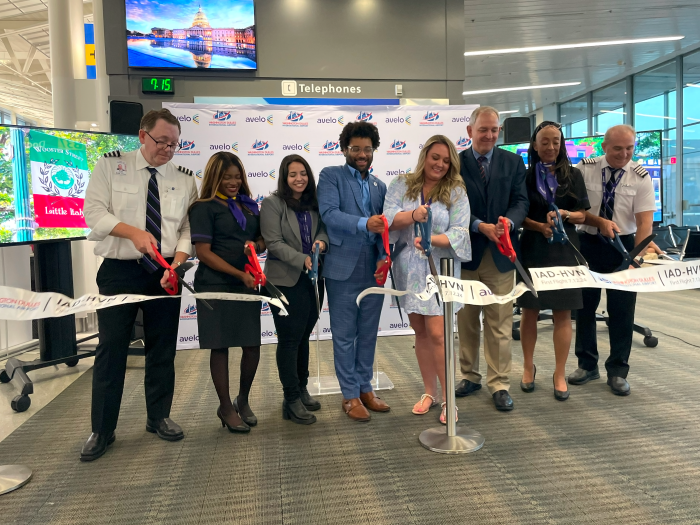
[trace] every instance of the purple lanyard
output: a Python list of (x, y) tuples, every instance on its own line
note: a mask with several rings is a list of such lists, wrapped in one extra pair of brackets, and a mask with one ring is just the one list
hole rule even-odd
[[(421, 205), (426, 205), (424, 195), (422, 189), (421, 190), (421, 194), (420, 192), (421, 198)], [(432, 203), (432, 198), (428, 200), (428, 205), (431, 205)]]
[(607, 191), (607, 185), (606, 168), (602, 168), (602, 177), (603, 199), (603, 203), (606, 207), (611, 199), (612, 199), (614, 203), (614, 199), (616, 188), (620, 181), (624, 173), (624, 169), (619, 170), (620, 173), (616, 180), (613, 179), (613, 186), (611, 191)]

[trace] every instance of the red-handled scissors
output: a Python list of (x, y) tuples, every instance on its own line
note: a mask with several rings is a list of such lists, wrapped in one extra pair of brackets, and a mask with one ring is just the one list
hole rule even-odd
[(386, 254), (385, 264), (382, 265), (377, 271), (377, 273), (380, 273), (380, 277), (376, 278), (376, 283), (382, 286), (386, 283), (387, 277), (390, 271), (392, 262), (390, 257), (389, 236), (389, 226), (386, 217), (382, 215), (382, 219), (384, 224), (384, 229), (381, 235), (384, 249)]
[(510, 260), (515, 266), (523, 281), (535, 297), (539, 297), (531, 280), (519, 261), (516, 253), (512, 245), (509, 232), (510, 228), (509, 220), (505, 218), (500, 218), (501, 222), (504, 228), (504, 232), (499, 239), (500, 244), (497, 244), (499, 252)]
[(247, 244), (250, 251), (250, 255), (248, 255), (248, 259), (249, 263), (244, 266), (244, 271), (252, 275), (254, 279), (255, 286), (264, 286), (273, 298), (277, 298), (289, 306), (289, 303), (285, 296), (271, 283), (267, 281), (265, 274), (263, 272), (258, 260), (256, 252), (253, 244)]
[[(194, 289), (178, 274), (159, 252), (156, 246), (152, 244), (152, 246), (155, 256), (155, 261), (168, 271), (168, 275), (167, 279), (171, 286), (170, 288), (165, 288), (166, 292), (171, 295), (174, 295), (178, 293), (178, 282), (181, 282), (184, 287), (194, 294), (196, 293)], [(213, 310), (212, 306), (206, 301), (200, 298), (200, 300), (208, 309)]]

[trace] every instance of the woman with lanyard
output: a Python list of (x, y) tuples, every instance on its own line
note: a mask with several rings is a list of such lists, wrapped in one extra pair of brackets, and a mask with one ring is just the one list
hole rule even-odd
[[(586, 210), (590, 208), (587, 192), (581, 172), (571, 166), (560, 124), (545, 120), (536, 129), (531, 139), (528, 155), (529, 166), (526, 176), (526, 186), (530, 203), (528, 215), (523, 222), (523, 232), (521, 238), (521, 258), (524, 268), (539, 268), (551, 266), (576, 266), (584, 262), (577, 251), (580, 247), (575, 225), (584, 223)], [(534, 392), (536, 369), (533, 358), (537, 337), (537, 323), (540, 310), (552, 309), (554, 324), (553, 342), (555, 351), (554, 398), (564, 402), (569, 396), (565, 373), (565, 368), (572, 337), (571, 311), (583, 307), (581, 290), (576, 288), (539, 292), (537, 297), (528, 291), (518, 299), (518, 304), (522, 309), (520, 330), (524, 361), (524, 372), (520, 387), (525, 392)], [(550, 242), (556, 213), (550, 209), (552, 203), (559, 208), (567, 236), (576, 249), (568, 243)]]
[(319, 316), (319, 305), (323, 305), (323, 280), (317, 281), (318, 305), (315, 288), (307, 273), (312, 267), (311, 252), (316, 244), (321, 252), (326, 251), (328, 236), (319, 215), (314, 176), (307, 161), (299, 155), (289, 155), (281, 161), (277, 191), (264, 199), (260, 209), (261, 230), (268, 248), (268, 257), (265, 267), (266, 278), (285, 295), (290, 305), (288, 316), (281, 316), (277, 307), (271, 306), (278, 338), (276, 357), (280, 380), (283, 386), (284, 398), (282, 409), (283, 418), (298, 424), (313, 424), (317, 418), (311, 412), (321, 409), (321, 404), (311, 397), (307, 389), (309, 356), (309, 338)]
[[(469, 261), (471, 257), (471, 246), (469, 232), (470, 205), (460, 173), (459, 157), (454, 145), (447, 137), (437, 135), (429, 138), (421, 151), (415, 172), (402, 175), (390, 183), (385, 200), (384, 211), (395, 246), (394, 272), (396, 289), (420, 292), (425, 289), (426, 279), (430, 272), (428, 263), (414, 230), (414, 223), (425, 223), (428, 219), (428, 209), (432, 214), (432, 256), (435, 266), (439, 268), (441, 258), (455, 258), (455, 277), (459, 278), (461, 265), (458, 261)], [(422, 415), (438, 404), (437, 379), (441, 384), (443, 401), (446, 397), (444, 339), (444, 324), (442, 308), (434, 299), (424, 302), (411, 294), (400, 298), (402, 308), (408, 313), (411, 326), (415, 333), (415, 350), (424, 385), (424, 393), (411, 411), (417, 415)], [(445, 425), (445, 401), (439, 420)], [(454, 303), (455, 309), (459, 308), (459, 303)]]
[[(243, 165), (236, 155), (226, 152), (219, 152), (210, 157), (205, 170), (199, 198), (190, 209), (191, 238), (200, 262), (195, 275), (194, 288), (199, 292), (225, 292), (256, 295), (255, 278), (244, 270), (252, 245), (258, 254), (267, 249), (261, 235), (258, 205), (252, 198)], [(260, 324), (261, 302), (255, 301), (208, 300), (213, 309), (209, 310), (197, 300), (197, 317), (200, 347), (211, 349), (210, 362), (211, 375), (220, 403), (217, 414), (222, 424), (232, 432), (249, 432), (251, 426), (257, 425), (257, 419), (249, 405), (248, 398), (257, 369), (260, 356)], [(242, 347), (239, 395), (232, 403), (229, 392), (228, 347)]]

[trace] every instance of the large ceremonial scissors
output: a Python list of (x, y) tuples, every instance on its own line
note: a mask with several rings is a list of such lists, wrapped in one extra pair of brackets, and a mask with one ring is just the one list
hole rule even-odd
[(431, 240), (432, 232), (432, 211), (430, 207), (427, 207), (427, 221), (423, 223), (419, 222), (414, 223), (414, 232), (416, 237), (420, 239), (420, 245), (427, 257), (429, 266), (430, 272), (434, 279), (437, 287), (438, 295), (437, 300), (439, 306), (443, 300), (444, 301), (439, 280), (439, 276), (432, 258), (432, 244)]
[[(550, 211), (555, 212), (556, 216), (552, 219), (553, 225), (550, 227), (553, 235), (547, 239), (550, 244), (554, 243), (569, 244), (574, 249), (576, 253), (575, 257), (579, 263), (583, 260), (583, 262), (588, 268), (588, 264), (576, 246), (572, 243), (565, 230), (564, 225), (559, 208), (554, 203), (550, 203)], [(580, 256), (581, 260), (580, 261), (578, 256)]]
[[(384, 228), (381, 235), (383, 245), (386, 256), (385, 262), (379, 269), (380, 277), (376, 279), (377, 284), (384, 286), (388, 274), (391, 278), (392, 282), (392, 289), (396, 290), (396, 288), (392, 266), (393, 260), (403, 248), (403, 246), (397, 249), (396, 245), (393, 253), (390, 249), (389, 240), (389, 228), (388, 221), (385, 216), (381, 215), (384, 224)], [(394, 295), (402, 324), (405, 323), (404, 322), (398, 297)]]
[[(194, 265), (192, 262), (186, 262), (181, 265), (175, 271), (172, 267), (159, 252), (155, 245), (151, 244), (155, 255), (155, 261), (168, 271), (168, 275), (167, 279), (171, 286), (170, 288), (166, 288), (165, 291), (172, 296), (178, 293), (178, 283), (181, 283), (183, 287), (189, 290), (193, 294), (197, 293), (183, 278), (184, 274)], [(209, 310), (213, 310), (212, 306), (206, 301), (200, 298), (200, 300)]]
[(255, 286), (261, 286), (265, 287), (272, 297), (280, 300), (289, 306), (289, 303), (285, 296), (280, 292), (278, 288), (268, 281), (260, 266), (254, 246), (251, 244), (246, 245), (250, 251), (250, 255), (248, 255), (248, 259), (249, 263), (244, 266), (244, 270), (255, 278)]
[(508, 258), (515, 266), (523, 281), (535, 297), (539, 297), (529, 276), (522, 266), (512, 245), (509, 231), (510, 229), (510, 225), (509, 220), (505, 218), (501, 218), (501, 222), (504, 228), (504, 232), (499, 239), (500, 243), (497, 247), (500, 253)]
[(631, 266), (634, 268), (640, 268), (643, 261), (641, 258), (639, 262), (635, 259), (639, 254), (643, 252), (654, 239), (657, 234), (652, 234), (643, 240), (628, 253), (617, 232), (613, 232), (615, 237), (611, 239), (602, 235), (603, 234), (598, 233), (599, 238), (616, 249), (622, 256), (623, 260), (619, 267), (614, 271), (616, 272), (626, 270)]

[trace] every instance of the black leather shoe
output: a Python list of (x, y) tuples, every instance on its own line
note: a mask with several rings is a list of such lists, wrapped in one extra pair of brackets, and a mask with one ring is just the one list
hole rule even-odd
[(317, 420), (314, 414), (308, 411), (301, 399), (290, 402), (283, 400), (282, 411), (283, 419), (292, 421), (297, 424), (308, 425), (315, 423)]
[(600, 377), (598, 368), (597, 366), (594, 370), (590, 371), (580, 368), (568, 376), (568, 383), (574, 385), (582, 385), (592, 380), (599, 379)]
[(528, 383), (524, 383), (521, 379), (520, 386), (522, 391), (528, 393), (532, 393), (535, 389), (536, 366), (533, 362), (533, 381)]
[(321, 403), (313, 398), (312, 398), (305, 386), (300, 388), (300, 397), (301, 401), (306, 408), (307, 411), (318, 411), (321, 407)]
[(96, 460), (106, 452), (108, 446), (112, 444), (115, 440), (115, 434), (113, 430), (110, 434), (98, 433), (92, 433), (91, 435), (81, 449), (81, 453), (80, 460), (84, 462)]
[(500, 411), (510, 411), (514, 409), (513, 401), (507, 390), (499, 390), (493, 394), (492, 398), (493, 397), (496, 409)]
[(458, 397), (464, 397), (469, 395), (481, 389), (482, 385), (479, 383), (472, 382), (463, 378), (458, 385), (455, 390), (455, 395)]
[(148, 432), (155, 433), (162, 439), (169, 441), (177, 441), (184, 438), (184, 434), (180, 426), (175, 423), (169, 418), (163, 418), (157, 420), (147, 419), (146, 429)]
[(612, 376), (608, 378), (607, 383), (610, 387), (613, 393), (620, 396), (626, 396), (630, 394), (630, 387), (626, 379), (618, 376)]
[(220, 407), (217, 411), (217, 415), (221, 421), (222, 427), (226, 427), (232, 433), (250, 433), (250, 427), (246, 423), (242, 421), (237, 425), (230, 425), (224, 418), (221, 414)]
[(248, 403), (239, 403), (239, 400), (237, 396), (233, 402), (233, 406), (238, 413), (242, 420), (248, 425), (252, 427), (257, 425), (258, 421), (256, 416), (252, 411)]
[[(566, 401), (569, 397), (569, 393), (568, 389), (564, 391), (557, 390), (555, 385), (554, 390), (554, 397), (559, 401)], [(553, 384), (555, 384), (554, 381), (554, 375), (553, 378)]]

